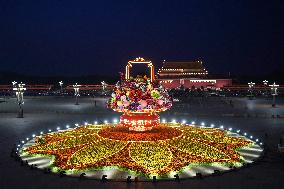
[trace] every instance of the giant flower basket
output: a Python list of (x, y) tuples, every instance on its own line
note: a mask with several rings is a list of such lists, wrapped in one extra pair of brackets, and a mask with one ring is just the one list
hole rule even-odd
[[(124, 126), (129, 128), (129, 130), (138, 131), (146, 131), (151, 129), (159, 124), (159, 117), (158, 112), (166, 111), (168, 109), (172, 106), (172, 102), (170, 97), (165, 89), (159, 83), (155, 81), (153, 72), (154, 68), (152, 63), (150, 61), (146, 61), (142, 58), (138, 58), (133, 61), (129, 61), (126, 67), (125, 75), (123, 75), (121, 81), (117, 83), (114, 91), (111, 98), (108, 103), (108, 107), (118, 112), (123, 112), (123, 114), (120, 118), (120, 123)], [(132, 66), (132, 64), (147, 64), (149, 68), (150, 66), (151, 72), (150, 78), (145, 76), (137, 76), (134, 78), (129, 76), (129, 70)]]

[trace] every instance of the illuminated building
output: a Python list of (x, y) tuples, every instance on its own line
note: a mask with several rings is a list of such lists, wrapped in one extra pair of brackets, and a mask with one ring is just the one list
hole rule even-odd
[(164, 60), (162, 68), (158, 70), (158, 79), (162, 85), (166, 88), (177, 88), (183, 86), (186, 88), (196, 87), (198, 88), (202, 87), (207, 88), (221, 88), (225, 86), (229, 86), (232, 84), (232, 80), (228, 78), (224, 78), (214, 77), (208, 74), (208, 72), (201, 61), (197, 61), (175, 62), (169, 62)]

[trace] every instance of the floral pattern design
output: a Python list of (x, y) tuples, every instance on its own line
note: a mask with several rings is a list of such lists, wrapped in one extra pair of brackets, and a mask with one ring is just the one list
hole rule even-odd
[(101, 127), (101, 125), (89, 125), (63, 131), (45, 134), (36, 137), (35, 144), (24, 149), (24, 153), (32, 154), (51, 155), (55, 156), (54, 166), (64, 170), (70, 170), (99, 169), (109, 166), (114, 166), (133, 171), (139, 174), (148, 175), (163, 175), (168, 174), (172, 171), (178, 171), (192, 163), (237, 163), (242, 162), (242, 158), (236, 149), (248, 146), (254, 142), (243, 138), (228, 136), (224, 130), (209, 128), (199, 128), (187, 125), (176, 123), (161, 123), (159, 127), (146, 132), (139, 132), (124, 130), (124, 127), (119, 125), (108, 125), (108, 127)]

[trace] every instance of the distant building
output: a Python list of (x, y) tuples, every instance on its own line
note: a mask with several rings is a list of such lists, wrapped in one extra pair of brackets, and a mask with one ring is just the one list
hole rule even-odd
[(176, 62), (170, 62), (164, 61), (163, 64), (162, 68), (158, 70), (158, 79), (162, 85), (166, 88), (177, 88), (182, 86), (186, 88), (190, 88), (194, 87), (198, 88), (202, 87), (207, 88), (221, 88), (225, 86), (229, 86), (232, 85), (232, 79), (219, 76), (217, 76), (209, 75), (208, 72), (201, 61)]

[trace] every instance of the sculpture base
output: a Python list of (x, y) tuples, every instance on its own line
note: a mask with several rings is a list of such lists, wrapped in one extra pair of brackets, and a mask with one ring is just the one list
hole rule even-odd
[(124, 126), (129, 128), (129, 130), (133, 131), (137, 131), (141, 132), (150, 130), (154, 127), (158, 125), (160, 121), (159, 120), (160, 116), (156, 113), (124, 113), (120, 118), (120, 123)]

